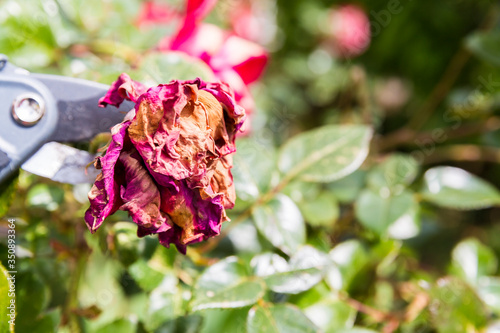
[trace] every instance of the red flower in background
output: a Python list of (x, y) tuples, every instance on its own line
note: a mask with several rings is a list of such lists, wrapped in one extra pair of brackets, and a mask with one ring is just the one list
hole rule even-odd
[(166, 22), (178, 17), (178, 12), (171, 8), (158, 3), (154, 1), (147, 1), (143, 3), (140, 13), (137, 18), (137, 25), (142, 26), (152, 25), (156, 24), (160, 22)]
[[(255, 107), (253, 99), (249, 91), (248, 86), (260, 77), (268, 61), (268, 55), (264, 48), (257, 44), (240, 37), (232, 32), (223, 30), (214, 25), (201, 23), (203, 19), (215, 5), (216, 0), (187, 0), (186, 11), (182, 22), (176, 33), (161, 40), (157, 48), (162, 51), (179, 51), (202, 60), (212, 69), (217, 79), (230, 85), (234, 92), (237, 103), (246, 109), (247, 115), (252, 113)], [(147, 19), (155, 15), (140, 14)], [(153, 8), (151, 4), (146, 4), (147, 8)]]
[(357, 56), (365, 52), (369, 45), (371, 40), (370, 23), (369, 19), (364, 10), (354, 5), (346, 5), (333, 9), (330, 14), (329, 24), (330, 38), (330, 44), (337, 55), (345, 58), (349, 58)]

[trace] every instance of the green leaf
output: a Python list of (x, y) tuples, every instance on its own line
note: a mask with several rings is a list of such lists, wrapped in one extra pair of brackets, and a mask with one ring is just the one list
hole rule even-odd
[[(356, 203), (355, 210), (356, 216), (364, 226), (382, 236), (386, 234), (391, 226), (398, 223), (404, 223), (407, 225), (405, 220), (414, 221), (416, 216), (415, 212), (417, 208), (417, 203), (413, 194), (409, 191), (404, 191), (398, 195), (390, 195), (390, 193), (382, 193), (387, 195), (382, 196), (381, 193), (377, 193), (372, 190), (367, 189), (362, 192)], [(414, 236), (418, 233), (418, 228), (411, 230), (407, 230), (408, 234), (401, 238), (408, 238)]]
[(114, 333), (118, 332), (122, 333), (134, 333), (136, 332), (137, 322), (134, 322), (130, 320), (124, 319), (120, 319), (118, 320), (113, 322), (100, 328), (96, 331), (94, 332), (99, 333)]
[(30, 206), (43, 208), (49, 211), (54, 211), (58, 209), (64, 198), (64, 191), (62, 188), (54, 186), (50, 186), (46, 184), (37, 184), (31, 188), (28, 192), (27, 197), (27, 204)]
[(127, 313), (129, 305), (119, 280), (122, 275), (123, 271), (122, 265), (116, 260), (112, 260), (111, 256), (102, 254), (96, 246), (89, 256), (79, 283), (78, 294), (78, 300), (81, 308), (86, 308), (95, 306), (102, 311), (98, 317), (88, 322), (90, 332), (94, 331), (101, 327), (118, 319), (123, 318), (123, 314)]
[(289, 182), (282, 191), (282, 193), (290, 197), (294, 202), (299, 203), (305, 202), (311, 200), (311, 198), (316, 198), (320, 194), (322, 187), (322, 183), (317, 183), (296, 180)]
[(348, 329), (344, 329), (336, 331), (336, 333), (378, 333), (378, 332), (373, 330), (360, 327), (355, 327)]
[(414, 158), (408, 155), (398, 154), (393, 154), (382, 163), (374, 168), (369, 174), (367, 180), (370, 187), (376, 190), (387, 188), (393, 193), (398, 194), (407, 186), (413, 182), (418, 172), (418, 163)]
[[(0, 332), (14, 332), (9, 323), (9, 321), (15, 319), (15, 301), (16, 301), (14, 292), (11, 298), (11, 294), (9, 280), (9, 275), (6, 270), (0, 262), (0, 315), (2, 319), (0, 322)], [(14, 310), (9, 309), (10, 306)]]
[(190, 57), (182, 53), (176, 52), (171, 52), (169, 53), (151, 53), (144, 57), (137, 71), (134, 76), (135, 79), (149, 85), (155, 85), (163, 83), (167, 83), (173, 80), (191, 80), (199, 77), (206, 81), (213, 81), (213, 74), (210, 68), (203, 62), (196, 58)]
[[(202, 329), (202, 324), (206, 324), (206, 320), (211, 319), (211, 317), (204, 318), (198, 314), (188, 315), (180, 316), (172, 320), (165, 323), (160, 327), (153, 332), (158, 333), (207, 333)], [(215, 311), (221, 311), (219, 310), (212, 310)], [(213, 332), (212, 330), (207, 332)]]
[(48, 304), (50, 296), (49, 294), (49, 290), (37, 273), (33, 271), (29, 271), (17, 276), (16, 283), (16, 300), (18, 315), (19, 317), (23, 316), (36, 316), (44, 310)]
[(485, 208), (500, 204), (500, 192), (492, 185), (472, 174), (464, 170), (453, 167), (435, 167), (427, 171), (424, 176), (424, 185), (422, 189), (422, 194), (425, 199), (437, 205), (447, 208), (467, 210)]
[(253, 333), (311, 333), (318, 332), (318, 328), (308, 319), (302, 311), (296, 307), (289, 304), (279, 304), (275, 305), (267, 305), (265, 306), (257, 305), (251, 308), (248, 314), (247, 321), (247, 333)]
[(351, 174), (343, 178), (328, 184), (328, 190), (335, 195), (339, 202), (344, 203), (350, 203), (357, 198), (365, 183), (366, 173), (365, 171), (359, 169)]
[(127, 267), (135, 262), (139, 259), (140, 253), (140, 249), (144, 247), (146, 242), (146, 238), (137, 238), (137, 227), (134, 223), (126, 222), (119, 222), (113, 225), (111, 233), (114, 245), (113, 253), (123, 265)]
[(342, 329), (351, 328), (353, 325), (357, 314), (356, 310), (344, 302), (334, 298), (328, 297), (304, 309), (303, 310), (307, 317), (324, 332), (337, 332)]
[(496, 31), (489, 32), (477, 32), (468, 36), (466, 40), (466, 44), (467, 48), (480, 58), (489, 62), (497, 66), (500, 66), (500, 32)]
[(194, 294), (194, 299), (191, 305), (193, 311), (214, 308), (236, 308), (251, 305), (263, 296), (264, 292), (264, 284), (260, 279), (249, 277), (247, 267), (235, 257), (229, 257), (209, 267), (199, 278), (195, 287)]
[[(233, 309), (209, 309), (198, 312), (203, 317), (202, 328), (191, 333), (203, 333), (226, 332), (245, 333), (246, 318), (248, 315), (249, 307), (243, 307), (245, 308)], [(185, 333), (185, 331), (176, 331), (176, 333)]]
[(213, 308), (236, 308), (251, 305), (257, 302), (264, 294), (264, 286), (261, 280), (252, 281), (248, 280), (243, 280), (222, 290), (213, 291), (211, 290), (206, 290), (204, 295), (199, 290), (192, 305), (192, 310), (196, 311)]
[(316, 198), (299, 203), (299, 207), (305, 219), (310, 225), (315, 226), (320, 226), (327, 227), (331, 228), (339, 217), (340, 213), (340, 209), (339, 204), (336, 198), (331, 192), (322, 191)]
[(60, 325), (61, 321), (61, 309), (57, 308), (46, 312), (38, 318), (31, 322), (30, 332), (35, 333), (50, 333), (55, 332)]
[(255, 209), (253, 213), (253, 219), (257, 228), (261, 234), (269, 240), (271, 244), (288, 254), (292, 254), (297, 250), (299, 246), (305, 243), (306, 235), (305, 223), (299, 209), (290, 198), (282, 194), (278, 194), (269, 202)]
[(158, 287), (151, 291), (149, 295), (149, 300), (146, 314), (145, 327), (150, 330), (154, 330), (167, 321), (174, 319), (178, 315), (180, 314), (177, 308), (177, 295), (179, 294), (178, 281), (177, 277), (172, 273), (165, 274), (161, 283)]
[[(341, 288), (345, 290), (349, 289), (356, 276), (363, 271), (369, 262), (368, 253), (362, 244), (357, 240), (350, 240), (341, 243), (334, 247), (329, 253), (330, 258), (336, 266), (333, 272), (328, 275), (326, 281), (333, 289), (339, 289)], [(338, 276), (337, 270), (340, 270), (340, 276)]]
[(233, 176), (235, 186), (238, 199), (245, 201), (253, 201), (258, 198), (260, 194), (265, 193), (269, 190), (273, 176), (277, 169), (274, 149), (265, 146), (254, 140), (246, 138), (237, 139), (237, 152), (233, 158), (234, 165), (231, 171)]
[(500, 277), (494, 276), (496, 277), (481, 277), (477, 284), (477, 291), (482, 300), (486, 304), (498, 314), (500, 314)]
[(488, 316), (484, 305), (470, 286), (461, 280), (456, 278), (449, 277), (438, 280), (435, 287), (431, 291), (432, 298), (430, 307), (429, 307), (434, 325), (440, 333), (444, 333), (467, 332), (471, 327), (479, 329), (486, 325)]
[(300, 134), (291, 139), (281, 148), (278, 163), (280, 170), (290, 179), (297, 177), (302, 180), (317, 182), (327, 182), (336, 180), (346, 176), (358, 169), (368, 154), (369, 144), (372, 134), (372, 130), (366, 126), (356, 125), (345, 125), (341, 126), (333, 125), (329, 125)]
[(18, 187), (19, 179), (19, 173), (14, 174), (16, 175), (10, 177), (1, 184), (0, 185), (0, 217), (3, 217), (7, 213), (9, 208), (12, 203), (16, 191)]
[(149, 266), (147, 262), (143, 260), (137, 261), (128, 268), (128, 272), (141, 288), (147, 292), (151, 291), (157, 287), (162, 281), (164, 277), (163, 273)]
[(250, 217), (244, 221), (232, 227), (228, 234), (228, 238), (230, 239), (232, 244), (236, 251), (240, 254), (246, 253), (249, 254), (253, 254), (260, 253), (262, 249), (261, 243), (259, 239), (259, 235), (256, 227)]
[(324, 268), (329, 262), (327, 254), (321, 252), (310, 246), (303, 246), (293, 255), (288, 263), (281, 257), (275, 254), (268, 253), (257, 256), (253, 258), (251, 264), (254, 268), (255, 274), (262, 277), (270, 289), (275, 292), (280, 293), (296, 294), (308, 290), (321, 281)]
[(492, 250), (475, 239), (470, 238), (461, 242), (454, 248), (452, 255), (452, 271), (454, 272), (459, 276), (474, 284), (476, 284), (479, 278), (488, 275), (492, 275), (496, 273), (498, 266), (498, 262), (495, 254)]

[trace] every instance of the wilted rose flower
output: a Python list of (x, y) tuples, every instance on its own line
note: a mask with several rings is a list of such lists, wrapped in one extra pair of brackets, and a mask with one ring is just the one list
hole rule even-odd
[(370, 24), (369, 18), (363, 10), (357, 6), (353, 5), (345, 5), (340, 7), (332, 9), (330, 14), (329, 27), (331, 45), (338, 56), (348, 58), (360, 55), (368, 48), (371, 39)]
[(104, 156), (96, 158), (95, 167), (102, 170), (89, 194), (90, 206), (85, 215), (86, 222), (92, 234), (102, 224), (104, 219), (118, 210), (127, 211), (138, 226), (138, 236), (157, 234), (162, 245), (175, 244), (180, 251), (185, 253), (186, 245), (204, 240), (220, 233), (221, 222), (228, 220), (225, 210), (234, 207), (235, 195), (231, 172), (232, 162), (231, 154), (235, 151), (235, 135), (242, 125), (245, 118), (244, 109), (235, 103), (231, 89), (225, 84), (207, 83), (198, 79), (190, 81), (175, 81), (147, 89), (123, 73), (100, 102), (101, 107), (109, 104), (117, 106), (125, 99), (135, 102), (135, 114), (128, 115), (124, 121), (112, 128), (112, 140)]

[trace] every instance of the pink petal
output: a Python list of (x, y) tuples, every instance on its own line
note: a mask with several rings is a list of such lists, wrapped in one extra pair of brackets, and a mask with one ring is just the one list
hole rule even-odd
[(264, 48), (254, 43), (231, 34), (225, 41), (220, 50), (210, 61), (211, 66), (216, 70), (231, 67), (242, 79), (245, 85), (247, 85), (257, 80), (261, 76), (268, 61), (268, 55)]
[(105, 96), (99, 100), (99, 107), (106, 107), (108, 104), (117, 107), (126, 99), (131, 101), (136, 102), (139, 96), (143, 94), (147, 89), (144, 85), (138, 82), (131, 79), (127, 74), (124, 73), (119, 76), (118, 80), (113, 83)]

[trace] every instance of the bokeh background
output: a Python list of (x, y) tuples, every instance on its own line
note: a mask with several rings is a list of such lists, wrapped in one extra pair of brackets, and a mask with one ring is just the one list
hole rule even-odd
[[(244, 132), (239, 139), (233, 174), (239, 199), (220, 237), (190, 247), (186, 256), (160, 246), (154, 237), (136, 238), (136, 226), (124, 212), (115, 213), (94, 236), (87, 230), (83, 220), (90, 184), (64, 185), (22, 171), (0, 187), (0, 258), (7, 267), (7, 218), (16, 219), (17, 255), (16, 293), (17, 315), (15, 332), (354, 332), (500, 332), (500, 282), (498, 262), (500, 245), (500, 6), (493, 0), (373, 0), (369, 1), (293, 0), (146, 1), (132, 0), (0, 0), (0, 50), (12, 63), (31, 71), (78, 77), (110, 84), (123, 72), (148, 85), (198, 77), (228, 82), (250, 115)], [(319, 180), (289, 179), (280, 161), (293, 151), (316, 151), (325, 143), (309, 138), (327, 127), (334, 137), (367, 127), (374, 129), (371, 141), (353, 140), (340, 155), (331, 157), (316, 169)], [(363, 164), (329, 177), (322, 177), (358, 151), (370, 150)], [(71, 145), (94, 153), (106, 144), (110, 136), (103, 134), (90, 141)], [(2, 318), (9, 298), (2, 294), (0, 301)], [(0, 331), (9, 332), (8, 322), (2, 319)], [(1, 293), (8, 288), (2, 274)]]

